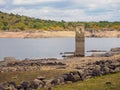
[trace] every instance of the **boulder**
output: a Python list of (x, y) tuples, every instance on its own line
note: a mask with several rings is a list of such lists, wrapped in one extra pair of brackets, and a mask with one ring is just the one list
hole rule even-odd
[(16, 83), (14, 82), (8, 82), (9, 86), (9, 90), (17, 90), (16, 87)]
[(65, 81), (72, 81), (73, 79), (72, 75), (69, 73), (67, 73), (61, 76), (63, 77)]
[(120, 67), (117, 67), (116, 69), (115, 67), (115, 71), (114, 69), (115, 73), (120, 72)]
[(7, 83), (3, 83), (1, 84), (0, 85), (0, 90), (5, 90), (9, 88), (9, 84)]
[(73, 81), (71, 82), (75, 82), (80, 80), (81, 79), (79, 75), (77, 74), (75, 75), (73, 75)]
[(51, 80), (44, 80), (45, 83), (44, 88), (47, 90), (51, 90), (52, 85), (51, 84)]
[(110, 68), (106, 66), (104, 66), (103, 69), (102, 73), (103, 71), (102, 75), (103, 73), (103, 75), (111, 73), (110, 72)]
[(57, 85), (57, 79), (52, 79), (51, 82), (52, 87), (53, 86)]
[(111, 69), (113, 70), (117, 67), (115, 65), (114, 65), (107, 66)]
[(40, 88), (44, 86), (44, 82), (38, 79), (34, 79), (31, 83), (31, 84), (30, 88), (31, 87), (34, 89)]
[(105, 61), (101, 61), (103, 60), (99, 61), (96, 61), (95, 64), (97, 65), (101, 65), (105, 63)]
[(8, 88), (10, 90), (17, 90), (14, 86), (13, 84), (10, 84)]
[(59, 84), (64, 84), (64, 77), (61, 76), (57, 78)]
[(106, 53), (96, 52), (94, 54), (93, 52), (91, 56), (94, 57), (106, 57)]
[(96, 65), (92, 72), (92, 76), (100, 76), (101, 74), (101, 69), (100, 65)]
[(118, 67), (114, 69), (110, 69), (110, 73), (115, 73), (120, 72), (120, 67)]
[(30, 83), (27, 81), (23, 81), (21, 84), (21, 85), (25, 90), (30, 87)]
[(78, 75), (79, 75), (81, 80), (85, 80), (87, 75), (87, 70), (78, 70)]
[(17, 86), (15, 82), (8, 82), (10, 86), (11, 85), (13, 85), (16, 89), (16, 85)]
[(16, 86), (17, 90), (24, 90), (24, 89), (22, 85), (18, 85)]
[(68, 74), (64, 74), (60, 76), (64, 78), (64, 81), (68, 81)]
[(100, 76), (101, 75), (101, 71), (96, 69), (94, 69), (92, 73), (92, 76)]

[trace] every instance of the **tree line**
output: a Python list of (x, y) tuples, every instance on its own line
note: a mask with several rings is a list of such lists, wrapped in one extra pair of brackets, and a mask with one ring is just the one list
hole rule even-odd
[(63, 20), (59, 21), (48, 20), (44, 20), (37, 18), (30, 17), (16, 14), (10, 13), (12, 14), (5, 13), (0, 11), (0, 30), (3, 31), (20, 31), (35, 30), (41, 30), (39, 31), (43, 30), (41, 31), (46, 30), (74, 30), (75, 25), (78, 24), (84, 24), (86, 27), (87, 28), (96, 30), (100, 30), (104, 28), (109, 28), (113, 29), (120, 30), (120, 22), (115, 21), (117, 22), (100, 21), (98, 22), (67, 22)]

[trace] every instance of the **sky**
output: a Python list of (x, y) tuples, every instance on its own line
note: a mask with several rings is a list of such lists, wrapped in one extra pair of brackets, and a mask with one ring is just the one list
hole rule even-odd
[(62, 21), (60, 20), (69, 21), (120, 21), (120, 0), (0, 0), (0, 11), (4, 12), (11, 13), (28, 16), (43, 19), (47, 20), (51, 20)]

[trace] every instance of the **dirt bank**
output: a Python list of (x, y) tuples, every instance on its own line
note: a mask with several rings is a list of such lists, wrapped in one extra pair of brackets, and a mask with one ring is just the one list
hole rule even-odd
[[(75, 31), (42, 31), (40, 32), (0, 32), (0, 38), (45, 38), (60, 37), (75, 37)], [(86, 31), (85, 34), (86, 37), (120, 37), (120, 31), (100, 31), (94, 32)]]
[(75, 36), (75, 32), (73, 31), (43, 31), (41, 32), (0, 32), (0, 38), (46, 38), (59, 37), (74, 37)]
[(98, 31), (94, 32), (86, 31), (85, 36), (88, 37), (120, 37), (120, 31), (113, 30), (115, 31)]

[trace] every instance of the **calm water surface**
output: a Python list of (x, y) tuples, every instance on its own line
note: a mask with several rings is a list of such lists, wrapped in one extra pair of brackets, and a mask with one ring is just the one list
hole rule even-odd
[[(60, 53), (63, 52), (73, 52), (75, 49), (75, 39), (73, 38), (46, 38), (32, 39), (28, 39), (12, 38), (0, 38), (0, 60), (4, 60), (2, 59), (7, 56), (12, 56), (18, 58), (16, 59), (33, 58), (61, 58), (61, 57)], [(85, 41), (85, 51), (92, 50), (105, 50), (109, 51), (111, 48), (116, 47), (120, 47), (120, 38), (86, 38)], [(86, 55), (90, 55), (86, 52), (85, 53)]]

